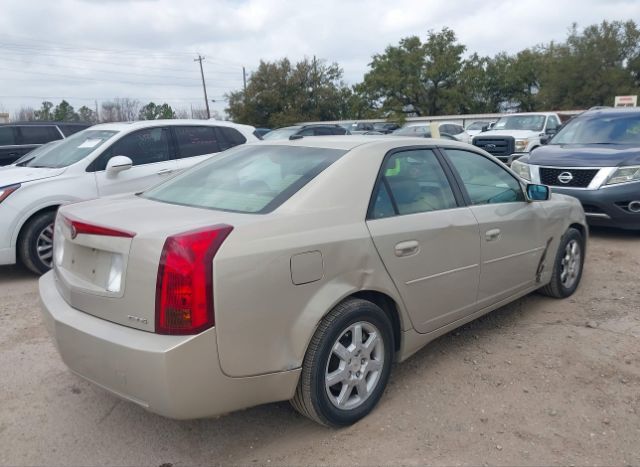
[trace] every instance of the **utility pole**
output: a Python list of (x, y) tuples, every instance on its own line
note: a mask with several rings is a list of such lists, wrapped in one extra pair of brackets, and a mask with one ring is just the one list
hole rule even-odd
[(208, 100), (206, 87), (204, 75), (203, 70), (202, 61), (206, 58), (199, 55), (198, 54), (198, 58), (193, 60), (199, 62), (202, 80), (203, 89), (206, 108), (207, 114), (207, 118), (210, 119), (210, 112)]
[(245, 106), (247, 102), (246, 87), (246, 71), (244, 66), (242, 67), (243, 79), (243, 85), (244, 92), (243, 94), (244, 100)]

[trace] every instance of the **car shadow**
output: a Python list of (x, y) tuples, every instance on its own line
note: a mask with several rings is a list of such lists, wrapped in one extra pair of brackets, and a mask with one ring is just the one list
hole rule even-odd
[(0, 266), (0, 284), (6, 285), (8, 284), (27, 281), (31, 279), (34, 280), (38, 279), (38, 276), (31, 272), (23, 266), (19, 265), (11, 265), (9, 266)]
[(640, 240), (640, 231), (620, 229), (610, 227), (590, 226), (589, 229), (590, 236), (609, 240), (632, 241), (636, 241)]

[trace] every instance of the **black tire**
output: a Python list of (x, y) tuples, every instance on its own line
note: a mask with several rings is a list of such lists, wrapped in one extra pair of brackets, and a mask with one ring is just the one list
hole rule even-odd
[[(376, 405), (384, 392), (390, 373), (394, 351), (394, 340), (392, 326), (389, 318), (381, 308), (371, 302), (360, 299), (348, 299), (337, 306), (321, 321), (311, 341), (306, 353), (298, 386), (291, 403), (298, 412), (323, 425), (337, 427), (351, 425), (367, 415)], [(378, 354), (384, 356), (384, 360), (379, 364), (381, 367), (372, 388), (364, 400), (359, 405), (349, 409), (341, 409), (332, 402), (328, 394), (329, 389), (325, 388), (325, 376), (330, 367), (330, 359), (335, 359), (332, 349), (338, 338), (349, 332), (349, 327), (361, 323), (365, 326), (372, 326), (379, 331), (383, 349)], [(367, 373), (368, 362), (362, 373), (366, 385), (367, 376), (374, 377), (373, 373)], [(357, 398), (360, 391), (354, 387), (354, 392), (346, 394), (349, 400), (351, 394)], [(360, 356), (353, 359), (359, 360)]]
[[(585, 254), (585, 243), (584, 238), (580, 231), (574, 228), (569, 228), (561, 239), (554, 262), (552, 276), (550, 282), (539, 290), (540, 293), (555, 298), (565, 298), (571, 296), (576, 290), (579, 285), (582, 276)], [(563, 283), (562, 276), (564, 266), (563, 261), (567, 252), (567, 246), (573, 242), (578, 245), (580, 250), (580, 259), (574, 282), (568, 286)]]
[(23, 265), (36, 274), (43, 274), (50, 269), (50, 264), (45, 263), (38, 253), (38, 239), (42, 232), (55, 222), (56, 211), (48, 211), (36, 215), (26, 223), (22, 231), (18, 240), (18, 256)]

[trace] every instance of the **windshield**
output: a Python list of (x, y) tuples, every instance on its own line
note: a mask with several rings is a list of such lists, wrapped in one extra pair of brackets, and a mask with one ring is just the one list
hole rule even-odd
[(573, 119), (553, 138), (549, 144), (559, 145), (560, 144), (629, 144), (640, 145), (640, 114), (632, 115), (604, 116), (592, 116), (578, 117)]
[(467, 126), (466, 130), (474, 130), (481, 131), (484, 126), (488, 126), (489, 124), (489, 122), (474, 122)]
[(287, 128), (282, 128), (271, 131), (263, 136), (263, 140), (286, 140), (300, 130), (300, 127), (285, 127)]
[(266, 145), (239, 146), (226, 152), (220, 156), (209, 159), (178, 176), (145, 192), (142, 196), (149, 199), (169, 203), (218, 210), (247, 213), (266, 213), (274, 210), (346, 152), (342, 150), (319, 148)]
[(66, 167), (83, 159), (92, 152), (98, 148), (106, 141), (118, 133), (117, 131), (99, 130), (84, 130), (54, 144), (48, 144), (29, 153), (17, 161), (16, 165), (29, 167), (46, 168), (59, 168)]
[(544, 127), (545, 119), (545, 115), (515, 115), (502, 117), (495, 123), (492, 129), (495, 130), (518, 130), (541, 131)]

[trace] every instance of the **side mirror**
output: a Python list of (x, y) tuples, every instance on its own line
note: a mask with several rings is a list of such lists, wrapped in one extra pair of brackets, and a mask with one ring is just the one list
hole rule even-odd
[(484, 125), (483, 127), (482, 125), (481, 132), (485, 132), (488, 131), (489, 127), (489, 125)]
[(133, 165), (132, 160), (128, 157), (119, 155), (121, 156), (113, 156), (107, 163), (106, 168), (106, 174), (114, 176), (123, 171), (129, 170)]
[(550, 195), (550, 190), (548, 186), (536, 184), (527, 184), (526, 190), (529, 201), (545, 201), (549, 199)]
[(555, 128), (549, 128), (545, 131), (546, 135), (552, 136), (556, 134), (557, 133), (557, 129)]
[(545, 135), (540, 136), (540, 142), (543, 146), (544, 145), (548, 144), (551, 139), (551, 136), (547, 134), (543, 134)]

